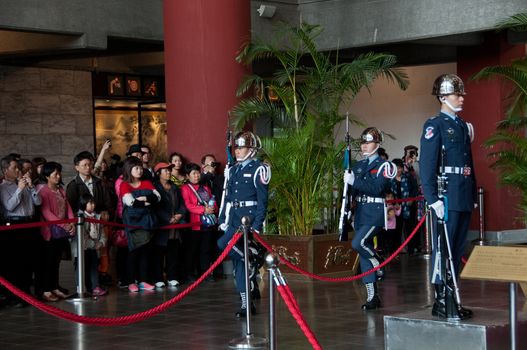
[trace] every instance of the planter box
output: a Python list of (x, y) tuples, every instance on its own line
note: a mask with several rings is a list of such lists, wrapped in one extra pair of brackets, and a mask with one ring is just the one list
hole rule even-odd
[[(351, 275), (356, 268), (356, 258), (357, 254), (351, 247), (351, 242), (338, 242), (339, 234), (319, 234), (321, 235), (299, 236), (265, 235), (262, 238), (271, 245), (274, 251), (278, 253), (282, 259), (286, 259), (295, 265), (302, 269), (318, 275), (331, 274)], [(282, 263), (279, 267), (283, 273), (297, 273)]]

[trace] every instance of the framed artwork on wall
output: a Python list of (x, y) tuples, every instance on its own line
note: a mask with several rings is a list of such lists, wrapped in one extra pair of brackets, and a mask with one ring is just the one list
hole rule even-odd
[(151, 97), (158, 97), (159, 95), (159, 83), (158, 79), (150, 78), (144, 78), (143, 81), (143, 92), (144, 96)]
[(107, 80), (107, 87), (108, 95), (113, 96), (123, 96), (124, 94), (123, 84), (123, 80), (122, 76), (116, 75), (108, 75)]
[(129, 96), (141, 96), (141, 89), (140, 78), (138, 77), (127, 76), (126, 79), (126, 94)]

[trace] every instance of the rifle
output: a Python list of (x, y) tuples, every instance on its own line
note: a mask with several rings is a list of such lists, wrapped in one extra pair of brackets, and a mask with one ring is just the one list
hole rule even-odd
[[(339, 241), (348, 241), (348, 232), (350, 228), (350, 223), (352, 204), (352, 199), (350, 186), (348, 184), (344, 183), (340, 216), (339, 223)], [(346, 148), (344, 153), (344, 157), (343, 166), (346, 171), (351, 172), (351, 147), (350, 142), (351, 138), (349, 132), (349, 115), (347, 111), (346, 116), (346, 137), (345, 135)]]
[[(442, 219), (438, 218), (439, 242), (438, 250), (436, 254), (440, 254), (439, 260), (441, 265), (441, 279), (445, 289), (445, 308), (447, 319), (456, 320), (460, 318), (461, 299), (453, 260), (452, 251), (448, 234), (447, 224), (448, 218), (448, 205), (447, 188), (448, 178), (445, 169), (445, 148), (443, 145), (441, 152), (441, 157), (440, 170), (438, 176), (438, 196), (444, 203), (444, 216)], [(445, 257), (445, 262), (443, 265), (443, 254)]]
[(224, 181), (221, 202), (219, 212), (221, 214), (224, 208), (224, 204), (226, 195), (227, 184), (228, 180), (228, 176), (230, 167), (234, 164), (234, 159), (232, 155), (232, 131), (228, 129), (227, 132), (226, 155), (227, 154), (226, 172), (227, 176), (225, 176)]

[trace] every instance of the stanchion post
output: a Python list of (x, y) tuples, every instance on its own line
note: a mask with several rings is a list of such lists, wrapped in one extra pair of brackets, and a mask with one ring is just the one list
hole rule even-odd
[(231, 340), (229, 344), (229, 348), (234, 349), (262, 349), (268, 346), (267, 340), (264, 338), (260, 338), (253, 336), (251, 329), (251, 309), (252, 303), (249, 274), (250, 274), (249, 267), (249, 235), (251, 231), (251, 221), (248, 216), (244, 216), (241, 220), (243, 229), (244, 255), (245, 277), (245, 288), (247, 301), (246, 314), (246, 336), (241, 338)]
[[(428, 214), (429, 212), (425, 210), (426, 219), (425, 220), (425, 241), (424, 252), (423, 252), (426, 256), (430, 256), (430, 255), (432, 251), (431, 243), (432, 239), (431, 235), (432, 219), (432, 215)], [(425, 201), (425, 209), (427, 205)]]
[(278, 255), (274, 253), (270, 253), (265, 256), (265, 261), (268, 268), (268, 275), (269, 297), (269, 350), (276, 350), (277, 346), (276, 339), (276, 326), (275, 303), (275, 280), (276, 276), (275, 272), (280, 260)]
[(509, 287), (509, 301), (510, 323), (510, 332), (511, 350), (516, 350), (516, 330), (517, 326), (516, 309), (516, 282), (510, 282)]
[(85, 218), (83, 212), (77, 213), (76, 232), (77, 264), (77, 293), (68, 298), (69, 301), (75, 302), (86, 301), (89, 296), (86, 291), (85, 280), (85, 270), (84, 263), (85, 265), (84, 252), (84, 245), (83, 234)]
[(475, 240), (472, 240), (473, 244), (482, 246), (487, 245), (488, 245), (488, 241), (485, 238), (485, 218), (484, 209), (485, 205), (484, 204), (484, 190), (482, 186), (481, 186), (479, 187), (478, 188), (478, 196), (479, 218), (479, 238)]

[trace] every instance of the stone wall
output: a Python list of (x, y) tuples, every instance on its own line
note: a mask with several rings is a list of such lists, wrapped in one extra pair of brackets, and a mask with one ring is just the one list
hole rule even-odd
[(49, 160), (57, 161), (63, 165), (63, 173), (64, 181), (68, 181), (74, 174), (73, 161), (74, 155), (83, 150), (93, 151), (94, 130), (91, 73), (84, 71), (78, 71), (23, 67), (0, 66), (0, 157), (12, 152), (20, 153), (22, 157), (31, 159), (36, 156), (42, 156)]

